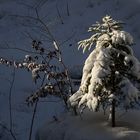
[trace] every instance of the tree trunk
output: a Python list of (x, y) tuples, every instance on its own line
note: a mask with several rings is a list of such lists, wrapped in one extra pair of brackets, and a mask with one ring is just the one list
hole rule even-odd
[(112, 127), (115, 127), (116, 126), (115, 117), (115, 99), (113, 99), (112, 104), (112, 113), (111, 111), (112, 115), (112, 122), (111, 120), (112, 124)]
[[(112, 99), (111, 108), (110, 113), (111, 117), (111, 121), (110, 119), (112, 127), (115, 127), (116, 126), (115, 119), (115, 105), (116, 103), (115, 99)], [(112, 68), (112, 93), (114, 94), (116, 90), (115, 87), (115, 68)]]
[(113, 99), (112, 102), (110, 109), (109, 120), (111, 124), (112, 127), (115, 127), (116, 125), (115, 112), (115, 99)]
[(78, 114), (76, 108), (77, 107), (73, 107), (73, 111), (75, 116), (79, 115)]

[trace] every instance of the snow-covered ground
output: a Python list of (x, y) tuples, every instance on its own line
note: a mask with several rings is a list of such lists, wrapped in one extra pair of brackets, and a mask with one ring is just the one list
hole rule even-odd
[(66, 116), (67, 115), (63, 115), (60, 117), (58, 117), (58, 121), (50, 120), (51, 121), (45, 123), (39, 130), (36, 136), (36, 140), (85, 140), (105, 140), (103, 139), (112, 140), (139, 140), (140, 138), (140, 124), (139, 120), (140, 114), (138, 111), (122, 112), (119, 111), (119, 114), (117, 111), (117, 120), (116, 118), (117, 127), (113, 128), (112, 128), (108, 122), (108, 119), (107, 114), (105, 115), (102, 113), (92, 113), (88, 111), (86, 111), (83, 115), (79, 116), (71, 116), (70, 114)]
[[(45, 17), (44, 20), (57, 40), (60, 42), (64, 59), (67, 66), (70, 67), (76, 66), (83, 65), (84, 61), (88, 54), (88, 52), (83, 55), (81, 49), (79, 52), (77, 49), (77, 43), (78, 41), (89, 37), (89, 34), (87, 33), (88, 27), (100, 19), (107, 14), (112, 16), (115, 19), (121, 20), (127, 23), (125, 27), (126, 31), (130, 32), (134, 38), (136, 44), (133, 48), (136, 56), (140, 59), (139, 51), (140, 35), (140, 31), (139, 27), (140, 21), (140, 10), (139, 8), (140, 4), (140, 0), (72, 0), (8, 0), (0, 0), (0, 47), (7, 47), (7, 43), (10, 47), (14, 47), (28, 49), (30, 50), (31, 43), (31, 39), (27, 37), (27, 33), (31, 34), (32, 38), (43, 40), (46, 46), (50, 47), (51, 44), (44, 35), (41, 35), (40, 29), (34, 27), (35, 23), (31, 19), (27, 18), (16, 17), (15, 15), (31, 16), (35, 16), (35, 12), (31, 7), (39, 6), (39, 14), (41, 17)], [(30, 122), (32, 114), (33, 108), (31, 107), (28, 108), (25, 103), (25, 98), (37, 88), (32, 82), (30, 73), (20, 70), (15, 72), (16, 74), (15, 81), (12, 94), (12, 99), (13, 121), (14, 131), (16, 134), (18, 140), (24, 140), (28, 138), (29, 132)], [(0, 71), (0, 120), (9, 127), (8, 96), (10, 84), (7, 81), (7, 79), (11, 79), (11, 69), (1, 66)], [(34, 133), (36, 132), (37, 128), (41, 126), (46, 120), (52, 119), (53, 116), (59, 116), (60, 113), (65, 111), (61, 102), (47, 102), (55, 99), (49, 99), (45, 102), (39, 102), (38, 112), (36, 117)], [(6, 49), (0, 49), (0, 56), (6, 57), (11, 59), (15, 58), (19, 60), (23, 58), (26, 53), (16, 50)], [(79, 133), (84, 132), (80, 128), (82, 124), (83, 128), (85, 122), (76, 117), (76, 119), (72, 117), (68, 123), (69, 118), (65, 118), (66, 125), (75, 124), (73, 129), (80, 129)], [(109, 132), (113, 132), (112, 136), (117, 130), (117, 133), (121, 133), (121, 129), (111, 130), (102, 120), (101, 122), (102, 124), (99, 123), (99, 127), (104, 130), (107, 126), (108, 133), (100, 133), (103, 134), (103, 139)], [(62, 25), (56, 7), (58, 7), (63, 23)], [(69, 9), (69, 14), (68, 16), (67, 9), (67, 2)], [(136, 130), (132, 128), (132, 133)], [(75, 131), (71, 131), (67, 136)], [(90, 126), (91, 128), (95, 129), (94, 126)], [(92, 118), (92, 115), (89, 115), (89, 118)], [(77, 122), (78, 126), (76, 126), (75, 122)], [(58, 124), (58, 128), (62, 126)], [(130, 114), (133, 115), (133, 112), (130, 112)], [(98, 123), (95, 123), (97, 127)], [(52, 125), (48, 126), (52, 128)], [(56, 126), (54, 123), (54, 127)], [(45, 129), (41, 131), (45, 131)]]

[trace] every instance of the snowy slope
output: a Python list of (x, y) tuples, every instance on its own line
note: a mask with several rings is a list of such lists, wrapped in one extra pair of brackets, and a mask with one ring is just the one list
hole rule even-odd
[(51, 120), (51, 121), (45, 123), (42, 127), (38, 132), (36, 136), (36, 140), (85, 140), (106, 140), (104, 139), (111, 140), (139, 140), (140, 138), (140, 126), (139, 119), (140, 115), (138, 111), (125, 112), (125, 114), (121, 113), (117, 115), (117, 126), (116, 128), (112, 128), (107, 121), (107, 116), (102, 113), (93, 113), (86, 111), (81, 117), (71, 116), (70, 115), (66, 116), (62, 116), (56, 121)]
[[(77, 49), (77, 42), (82, 39), (89, 37), (89, 34), (87, 33), (88, 27), (97, 21), (102, 17), (107, 14), (112, 15), (113, 18), (121, 20), (127, 23), (125, 29), (131, 33), (134, 37), (136, 44), (134, 47), (134, 50), (137, 57), (140, 58), (139, 51), (139, 47), (140, 31), (139, 27), (140, 21), (140, 9), (139, 11), (140, 1), (138, 0), (75, 0), (30, 0), (0, 0), (0, 47), (6, 47), (6, 43), (11, 47), (30, 49), (31, 38), (27, 37), (27, 32), (31, 34), (33, 38), (38, 39), (44, 40), (46, 47), (51, 47), (51, 43), (44, 36), (40, 35), (40, 31), (34, 27), (35, 23), (27, 18), (18, 18), (12, 15), (20, 15), (35, 16), (35, 11), (32, 10), (31, 7), (39, 6), (39, 13), (41, 17), (47, 17), (44, 18), (45, 22), (49, 27), (51, 31), (56, 38), (61, 44), (62, 49), (64, 58), (66, 63), (68, 67), (72, 67), (76, 65), (83, 65), (84, 61), (88, 54), (88, 52), (83, 55), (81, 49), (79, 52)], [(25, 99), (31, 92), (35, 91), (36, 87), (32, 82), (30, 74), (21, 70), (22, 71), (16, 71), (16, 77), (14, 86), (13, 91), (13, 103), (14, 127), (17, 134), (18, 139), (22, 140), (27, 139), (28, 135), (29, 123), (28, 123), (32, 113), (33, 108), (28, 108), (25, 103)], [(9, 121), (8, 112), (8, 102), (7, 102), (9, 87), (10, 86), (6, 79), (7, 78), (11, 78), (11, 69), (4, 67), (0, 67), (0, 105), (1, 107), (0, 120), (7, 122), (6, 125), (8, 125), (8, 119)], [(57, 115), (63, 111), (63, 107), (61, 103), (55, 103), (41, 102), (39, 106), (38, 113), (36, 119), (36, 128), (42, 125), (45, 120), (51, 119), (53, 115)], [(19, 60), (24, 57), (25, 53), (15, 50), (9, 50), (0, 49), (0, 55), (5, 56), (11, 59), (16, 58)], [(62, 24), (57, 11), (56, 4), (58, 8), (64, 24)], [(68, 17), (67, 10), (67, 3), (68, 1), (69, 13), (70, 14)]]

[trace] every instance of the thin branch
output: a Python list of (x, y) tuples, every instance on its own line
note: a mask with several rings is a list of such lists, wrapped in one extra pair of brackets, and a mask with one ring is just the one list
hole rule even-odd
[(28, 15), (24, 16), (26, 15), (15, 15), (13, 14), (8, 16), (12, 17), (23, 18), (31, 19), (37, 21), (39, 20), (35, 17), (33, 17)]
[(39, 19), (39, 14), (37, 8), (35, 8), (35, 12), (36, 12), (37, 19)]
[(5, 76), (0, 76), (0, 79), (3, 80), (8, 81), (6, 82), (11, 83), (11, 81), (7, 78), (3, 77)]
[(67, 15), (70, 16), (69, 7), (69, 5), (68, 0), (66, 0), (66, 5), (67, 11)]
[(41, 0), (36, 4), (37, 5), (33, 7), (36, 9), (36, 8), (39, 9), (44, 5), (47, 4), (45, 3), (49, 1), (47, 0)]
[[(28, 51), (28, 50), (15, 47), (10, 47), (6, 42), (6, 46), (8, 47), (0, 47), (1, 51), (2, 50), (10, 49), (8, 50), (12, 49), (10, 50), (16, 50), (28, 53), (32, 54), (36, 54), (40, 55), (40, 52), (32, 51)], [(46, 48), (45, 51), (49, 52)], [(48, 55), (45, 53), (44, 53), (44, 54)]]
[(38, 104), (38, 100), (36, 100), (33, 112), (31, 123), (29, 135), (29, 140), (33, 139), (32, 138), (32, 134), (33, 128), (35, 117), (37, 110)]
[[(56, 41), (54, 37), (50, 31), (48, 27), (44, 22), (44, 21), (41, 20), (40, 17), (36, 16), (38, 17), (27, 16), (21, 15), (8, 15), (11, 16), (22, 18), (26, 18), (31, 19), (36, 21), (42, 25), (44, 26), (42, 27), (44, 27), (47, 34), (51, 37), (52, 41)], [(38, 11), (39, 10), (35, 9), (37, 15), (39, 15), (38, 12)]]
[(40, 54), (41, 53), (30, 51), (24, 49), (13, 47), (7, 48), (9, 47), (3, 48), (5, 47), (1, 47), (0, 50), (5, 50), (7, 49), (11, 50), (9, 49), (14, 50), (16, 50), (28, 53), (36, 54)]
[(56, 100), (52, 101), (38, 101), (41, 102), (51, 102), (49, 103), (54, 102), (52, 103), (62, 102), (61, 98), (60, 100), (54, 101)]
[(10, 132), (11, 137), (12, 135), (13, 140), (16, 140), (16, 138), (14, 134), (12, 133), (11, 132), (8, 127), (7, 127), (3, 124), (0, 122), (0, 126), (4, 128), (9, 134)]
[[(65, 70), (66, 75), (67, 77), (67, 81), (69, 82), (70, 90), (69, 88), (69, 93), (72, 94), (72, 88), (71, 79), (70, 81), (68, 70), (66, 66), (63, 61), (62, 56), (61, 49), (60, 51), (60, 46), (56, 40), (54, 36), (50, 30), (48, 26), (39, 16), (39, 14), (37, 8), (35, 9), (36, 15), (36, 17), (24, 16), (18, 16), (21, 18), (30, 18), (36, 21), (41, 24), (44, 28), (44, 30), (47, 34), (48, 35), (49, 35), (51, 39), (54, 44), (55, 51), (58, 53), (58, 60), (62, 65)], [(37, 104), (36, 106), (37, 103), (36, 102), (35, 107), (36, 109), (37, 107), (36, 108)], [(35, 114), (36, 110), (34, 110), (34, 114)], [(31, 135), (30, 138), (31, 140)], [(33, 116), (34, 119), (34, 115)]]
[(34, 39), (30, 34), (29, 32), (25, 31), (23, 34), (28, 38), (30, 38), (33, 42)]
[(72, 35), (70, 35), (67, 39), (62, 42), (60, 42), (60, 45), (62, 45), (69, 41), (70, 40), (75, 36), (75, 32), (73, 32)]
[[(33, 127), (35, 119), (36, 111), (37, 113), (38, 103), (38, 99), (37, 101), (36, 99), (35, 104), (32, 117), (30, 129), (29, 136), (29, 140), (33, 139), (32, 138)], [(46, 75), (45, 73), (42, 81), (42, 82), (40, 86), (42, 87), (44, 83)]]
[(10, 133), (10, 132), (9, 128), (5, 126), (5, 125), (0, 122), (0, 126), (3, 127), (6, 131)]
[(61, 22), (61, 24), (65, 24), (64, 23), (62, 19), (62, 17), (59, 10), (58, 5), (56, 2), (56, 8), (58, 16)]
[[(55, 44), (56, 45), (58, 50), (56, 50), (59, 54), (59, 60), (62, 64), (65, 70), (67, 75), (67, 79), (69, 82), (71, 88), (70, 91), (72, 94), (72, 86), (71, 81), (68, 75), (69, 75), (68, 69), (67, 68), (63, 61), (62, 56), (61, 50), (60, 49), (60, 45), (59, 47), (58, 43), (55, 38), (46, 24), (41, 20), (39, 16), (38, 17), (38, 21), (45, 27), (46, 31), (50, 36), (52, 39), (52, 40)], [(36, 8), (36, 13), (38, 13), (38, 12)], [(36, 14), (38, 15), (40, 14)], [(56, 48), (55, 47), (55, 49), (56, 49)]]
[(20, 5), (22, 5), (30, 9), (33, 9), (34, 7), (26, 3), (20, 2), (16, 2)]
[(13, 125), (12, 118), (12, 91), (14, 83), (15, 77), (15, 69), (14, 67), (13, 74), (11, 84), (9, 94), (9, 109), (10, 123), (10, 130), (12, 130), (12, 123)]
[(9, 95), (9, 116), (10, 128), (9, 129), (11, 134), (15, 140), (16, 140), (16, 136), (15, 138), (13, 131), (13, 129), (12, 125), (13, 127), (13, 122), (12, 109), (12, 91), (15, 79), (15, 69), (14, 67), (13, 74), (13, 75), (10, 88)]

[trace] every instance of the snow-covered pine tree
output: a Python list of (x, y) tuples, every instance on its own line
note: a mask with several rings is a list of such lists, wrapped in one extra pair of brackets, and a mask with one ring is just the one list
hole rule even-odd
[(77, 106), (82, 110), (86, 107), (93, 111), (98, 111), (101, 107), (104, 109), (111, 106), (112, 118), (112, 126), (115, 126), (115, 107), (119, 107), (127, 109), (132, 108), (137, 108), (140, 104), (139, 100), (140, 96), (139, 84), (140, 82), (140, 63), (137, 58), (133, 54), (133, 50), (129, 47), (133, 45), (133, 40), (132, 36), (128, 33), (122, 30), (123, 22), (113, 20), (111, 16), (104, 16), (101, 23), (97, 22), (89, 28), (89, 32), (90, 31), (94, 33), (89, 39), (83, 40), (79, 42), (79, 48), (82, 47), (84, 52), (86, 49), (90, 49), (94, 44), (96, 45), (95, 49), (92, 51), (86, 60), (83, 69), (83, 73), (80, 87), (78, 91), (72, 95), (69, 99), (71, 106)]

